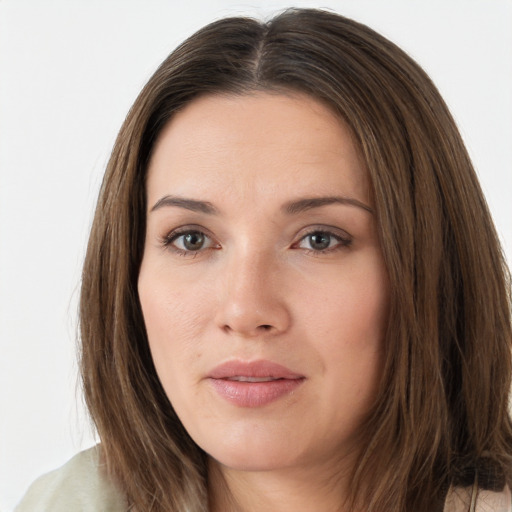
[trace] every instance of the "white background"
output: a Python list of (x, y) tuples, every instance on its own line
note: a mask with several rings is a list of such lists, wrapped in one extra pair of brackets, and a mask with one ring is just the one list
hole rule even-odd
[[(0, 0), (0, 511), (11, 510), (33, 478), (65, 462), (73, 453), (95, 442), (78, 391), (75, 352), (77, 299), (81, 266), (96, 195), (111, 146), (128, 108), (155, 68), (180, 41), (208, 22), (227, 15), (248, 14), (263, 17), (290, 5), (286, 2), (239, 2), (203, 0), (173, 1)], [(298, 6), (328, 7), (370, 25), (403, 47), (428, 71), (452, 109), (477, 168), (510, 262), (512, 257), (512, 0), (327, 0), (323, 2), (294, 2)]]

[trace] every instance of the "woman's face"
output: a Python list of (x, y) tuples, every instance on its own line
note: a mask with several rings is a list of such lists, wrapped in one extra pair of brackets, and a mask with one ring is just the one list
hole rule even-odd
[(182, 423), (196, 443), (214, 459), (231, 469), (266, 470), (336, 462), (357, 448), (356, 434), (376, 394), (380, 376), (388, 300), (387, 276), (379, 244), (365, 167), (348, 128), (323, 105), (304, 95), (278, 95), (263, 92), (237, 96), (207, 96), (196, 100), (175, 116), (161, 133), (149, 166), (147, 185), (147, 232), (138, 288), (152, 355), (161, 383)]

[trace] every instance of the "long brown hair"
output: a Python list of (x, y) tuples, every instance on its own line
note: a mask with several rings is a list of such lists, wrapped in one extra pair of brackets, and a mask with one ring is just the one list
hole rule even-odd
[(291, 9), (264, 23), (249, 18), (230, 18), (211, 23), (188, 39), (165, 60), (138, 96), (117, 138), (101, 189), (84, 267), (80, 309), (82, 378), (88, 407), (98, 430), (108, 467), (132, 506), (139, 511), (203, 511), (208, 510), (206, 456), (185, 431), (163, 391), (152, 362), (137, 292), (137, 281), (145, 233), (145, 173), (154, 143), (171, 116), (199, 95), (217, 93), (243, 94), (254, 90), (299, 91), (323, 101), (349, 124), (360, 146), (371, 179), (380, 239), (392, 289), (384, 375), (375, 405), (361, 429), (364, 448), (352, 475), (352, 503), (364, 503), (368, 512), (397, 511), (431, 512), (440, 509), (449, 485), (470, 485), (477, 477), (480, 487), (497, 489), (512, 482), (512, 429), (507, 407), (511, 382), (511, 328), (510, 285), (499, 242), (473, 168), (451, 115), (429, 77), (403, 51), (368, 27), (330, 12), (307, 9)]

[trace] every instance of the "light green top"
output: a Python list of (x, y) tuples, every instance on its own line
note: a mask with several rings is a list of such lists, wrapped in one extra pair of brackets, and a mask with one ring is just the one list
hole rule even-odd
[(123, 496), (109, 480), (104, 471), (104, 466), (100, 463), (99, 448), (95, 446), (76, 455), (61, 468), (42, 476), (33, 483), (14, 512), (123, 512), (128, 510)]

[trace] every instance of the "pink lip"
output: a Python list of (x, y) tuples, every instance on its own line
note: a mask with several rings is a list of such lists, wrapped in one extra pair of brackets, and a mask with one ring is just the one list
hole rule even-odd
[[(222, 364), (211, 371), (207, 377), (212, 386), (221, 397), (240, 407), (262, 407), (296, 390), (305, 380), (304, 376), (296, 373), (281, 365), (268, 361), (261, 360), (252, 362), (232, 361)], [(247, 379), (273, 379), (268, 381), (252, 382), (243, 381)], [(242, 381), (235, 379), (243, 379)]]

